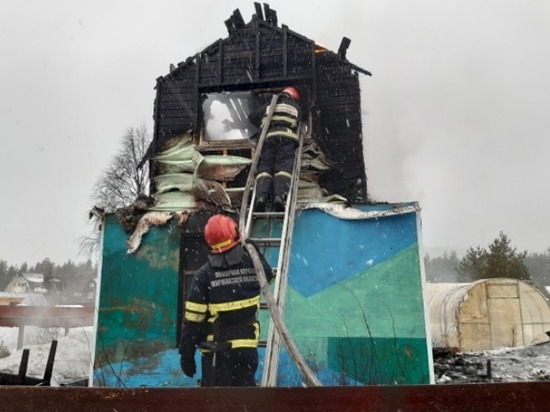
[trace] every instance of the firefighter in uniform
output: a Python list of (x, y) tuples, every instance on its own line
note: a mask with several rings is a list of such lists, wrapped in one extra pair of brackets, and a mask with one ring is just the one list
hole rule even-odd
[[(195, 356), (196, 348), (200, 348), (202, 353), (202, 373), (201, 386), (255, 386), (255, 375), (258, 365), (259, 324), (257, 320), (257, 314), (260, 304), (260, 287), (251, 257), (241, 244), (241, 238), (235, 221), (227, 216), (219, 214), (211, 217), (204, 228), (204, 236), (211, 250), (207, 263), (198, 270), (194, 277), (186, 300), (182, 334), (179, 346), (181, 358), (181, 367), (185, 375), (191, 377), (196, 373)], [(260, 258), (268, 281), (272, 281), (273, 275), (271, 267), (260, 253)]]
[[(274, 211), (284, 211), (286, 200), (288, 194), (294, 161), (298, 144), (298, 129), (301, 112), (299, 101), (300, 97), (298, 91), (293, 87), (285, 87), (278, 98), (262, 149), (257, 167), (256, 182), (256, 201), (255, 210), (261, 212), (265, 210), (267, 204), (272, 201)], [(261, 128), (266, 120), (269, 104), (267, 102), (250, 115), (249, 119), (252, 124)]]

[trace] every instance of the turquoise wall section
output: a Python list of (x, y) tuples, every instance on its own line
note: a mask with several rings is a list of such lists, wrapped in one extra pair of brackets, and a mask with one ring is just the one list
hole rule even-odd
[(114, 216), (109, 214), (104, 221), (104, 231), (98, 319), (96, 341), (96, 353), (94, 365), (94, 386), (160, 386), (169, 381), (169, 386), (175, 382), (183, 383), (176, 349), (176, 332), (178, 297), (178, 277), (180, 229), (172, 222), (162, 227), (152, 227), (144, 237), (141, 246), (134, 255), (127, 254), (126, 241), (129, 236), (122, 228)]
[[(325, 385), (404, 384), (430, 383), (430, 349), (427, 342), (422, 291), (422, 275), (420, 261), (418, 216), (416, 212), (359, 220), (347, 220), (334, 217), (318, 209), (300, 210), (296, 217), (285, 312), (285, 322), (300, 351)], [(200, 373), (192, 379), (186, 378), (179, 369), (179, 358), (175, 348), (178, 296), (179, 228), (172, 222), (163, 227), (151, 228), (135, 256), (126, 254), (126, 235), (114, 217), (108, 217), (105, 222), (103, 260), (94, 385), (119, 386), (196, 386)], [(301, 386), (303, 381), (288, 355), (283, 349), (280, 356), (278, 386)], [(393, 205), (361, 206), (361, 211), (391, 210)], [(267, 334), (269, 319), (264, 311), (260, 316), (263, 338)], [(275, 266), (276, 255), (272, 251), (267, 251), (268, 260)], [(200, 357), (197, 353), (196, 359), (200, 369)], [(256, 377), (261, 376), (262, 363)], [(261, 360), (264, 350), (259, 349)]]
[[(285, 322), (300, 351), (325, 385), (360, 384), (405, 384), (430, 383), (430, 358), (426, 335), (419, 247), (419, 233), (416, 212), (374, 219), (356, 220), (342, 220), (319, 210), (305, 210), (296, 218), (285, 313)], [(292, 386), (301, 384), (300, 376), (287, 354), (283, 353), (279, 363), (278, 386)], [(364, 207), (365, 212), (373, 208)]]

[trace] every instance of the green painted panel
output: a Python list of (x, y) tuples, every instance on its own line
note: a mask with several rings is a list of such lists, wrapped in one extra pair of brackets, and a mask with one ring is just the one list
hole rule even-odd
[(324, 336), (338, 336), (347, 337), (364, 336), (369, 333), (378, 337), (388, 338), (393, 336), (421, 338), (426, 337), (423, 322), (423, 307), (421, 279), (417, 245), (413, 245), (384, 262), (320, 292), (308, 298), (302, 296), (291, 287), (288, 287), (285, 320), (294, 337), (302, 337), (319, 336), (320, 330)]
[[(130, 235), (124, 231), (114, 216), (107, 216), (104, 223), (103, 257), (101, 275), (95, 367), (102, 368), (108, 364), (115, 364), (145, 357), (176, 346), (176, 331), (178, 302), (178, 275), (180, 230), (173, 221), (161, 227), (152, 227), (143, 237), (141, 245), (134, 255), (127, 254), (126, 241)], [(108, 372), (109, 368), (103, 368), (102, 375)], [(150, 365), (143, 366), (150, 369)]]
[(428, 362), (425, 347), (425, 340), (401, 338), (329, 338), (327, 346), (327, 368), (334, 371), (339, 371), (341, 382), (350, 381), (365, 384), (396, 384), (429, 383), (429, 374), (425, 366)]

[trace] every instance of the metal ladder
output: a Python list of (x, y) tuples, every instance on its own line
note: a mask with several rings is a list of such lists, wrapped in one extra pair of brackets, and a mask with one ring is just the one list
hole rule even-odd
[[(248, 235), (253, 234), (251, 230), (254, 223), (263, 220), (268, 220), (269, 236), (260, 238), (253, 237), (249, 238), (260, 246), (267, 246), (278, 249), (278, 254), (273, 296), (279, 312), (282, 316), (284, 312), (288, 279), (288, 271), (296, 206), (303, 137), (301, 131), (287, 199), (284, 212), (254, 212), (252, 207), (250, 208), (247, 223)], [(269, 326), (261, 386), (276, 386), (279, 354), (279, 349), (281, 341), (273, 322), (270, 322)], [(255, 191), (251, 200), (255, 201)]]
[[(255, 248), (245, 242), (245, 246), (254, 261), (261, 287), (265, 300), (265, 307), (269, 310), (271, 317), (266, 344), (266, 348), (261, 386), (276, 386), (280, 344), (282, 340), (291, 356), (302, 375), (307, 386), (321, 386), (320, 382), (311, 370), (297, 349), (282, 319), (285, 304), (289, 262), (296, 208), (299, 176), (304, 135), (312, 130), (309, 124), (307, 130), (302, 123), (299, 128), (299, 143), (296, 154), (291, 181), (284, 212), (254, 212), (254, 207), (256, 194), (255, 175), (257, 163), (270, 120), (278, 97), (274, 96), (268, 110), (268, 115), (260, 137), (241, 204), (240, 227), (244, 239), (249, 239), (259, 246), (271, 247), (275, 249), (278, 256), (274, 289), (272, 296), (268, 285)], [(255, 223), (267, 221), (270, 228), (275, 228), (274, 235), (270, 229), (269, 237), (250, 237), (253, 233), (253, 227)], [(252, 189), (252, 196), (249, 208), (248, 197)]]

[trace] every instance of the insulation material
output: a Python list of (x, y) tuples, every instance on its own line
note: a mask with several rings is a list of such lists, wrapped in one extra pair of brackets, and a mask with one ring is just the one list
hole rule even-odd
[(193, 173), (198, 165), (202, 160), (202, 155), (196, 151), (190, 134), (186, 134), (173, 139), (166, 144), (168, 148), (156, 155), (154, 159), (158, 165), (161, 174), (184, 173), (184, 172)]
[(184, 151), (179, 154), (183, 155), (190, 157), (183, 157), (179, 159), (159, 159), (158, 157), (155, 159), (160, 168), (161, 174), (182, 173), (193, 173), (196, 169), (203, 159), (203, 156), (192, 147), (193, 151)]
[(171, 213), (163, 212), (149, 212), (142, 216), (137, 225), (136, 229), (132, 235), (127, 241), (127, 253), (131, 254), (135, 252), (140, 246), (143, 235), (148, 232), (151, 226), (160, 226), (166, 224), (172, 217)]
[(191, 194), (185, 192), (179, 191), (172, 191), (164, 193), (159, 193), (152, 196), (155, 200), (155, 205), (149, 209), (155, 211), (169, 211), (190, 210), (194, 210), (199, 208), (199, 203), (195, 197)]
[(550, 307), (541, 292), (531, 285), (514, 279), (504, 278), (495, 278), (464, 284), (442, 283), (428, 283), (426, 289), (428, 300), (432, 338), (436, 345), (456, 348), (460, 351), (467, 352), (530, 345), (550, 340), (545, 332), (550, 330)]
[(159, 175), (154, 178), (157, 191), (157, 194), (168, 192), (172, 190), (188, 191), (193, 188), (193, 175), (188, 173), (175, 173), (171, 174)]
[(150, 210), (156, 210), (173, 211), (198, 209), (198, 200), (217, 206), (230, 207), (232, 203), (230, 197), (223, 186), (219, 182), (231, 181), (246, 167), (251, 164), (251, 159), (238, 156), (212, 155), (204, 156), (197, 150), (189, 133), (167, 142), (168, 148), (154, 158), (162, 172), (154, 178), (157, 191), (153, 196), (156, 202)]
[(231, 201), (229, 196), (222, 185), (216, 181), (197, 178), (194, 182), (195, 182), (194, 187), (190, 191), (195, 197), (204, 201), (208, 203), (213, 204), (217, 206), (231, 207)]
[(197, 175), (202, 178), (220, 181), (232, 181), (244, 168), (252, 163), (251, 159), (243, 157), (230, 155), (210, 155), (204, 157), (204, 158), (197, 167)]
[(306, 136), (310, 136), (304, 140), (303, 145), (302, 154), (301, 171), (316, 171), (316, 172), (328, 170), (335, 164), (329, 160), (311, 135)]

